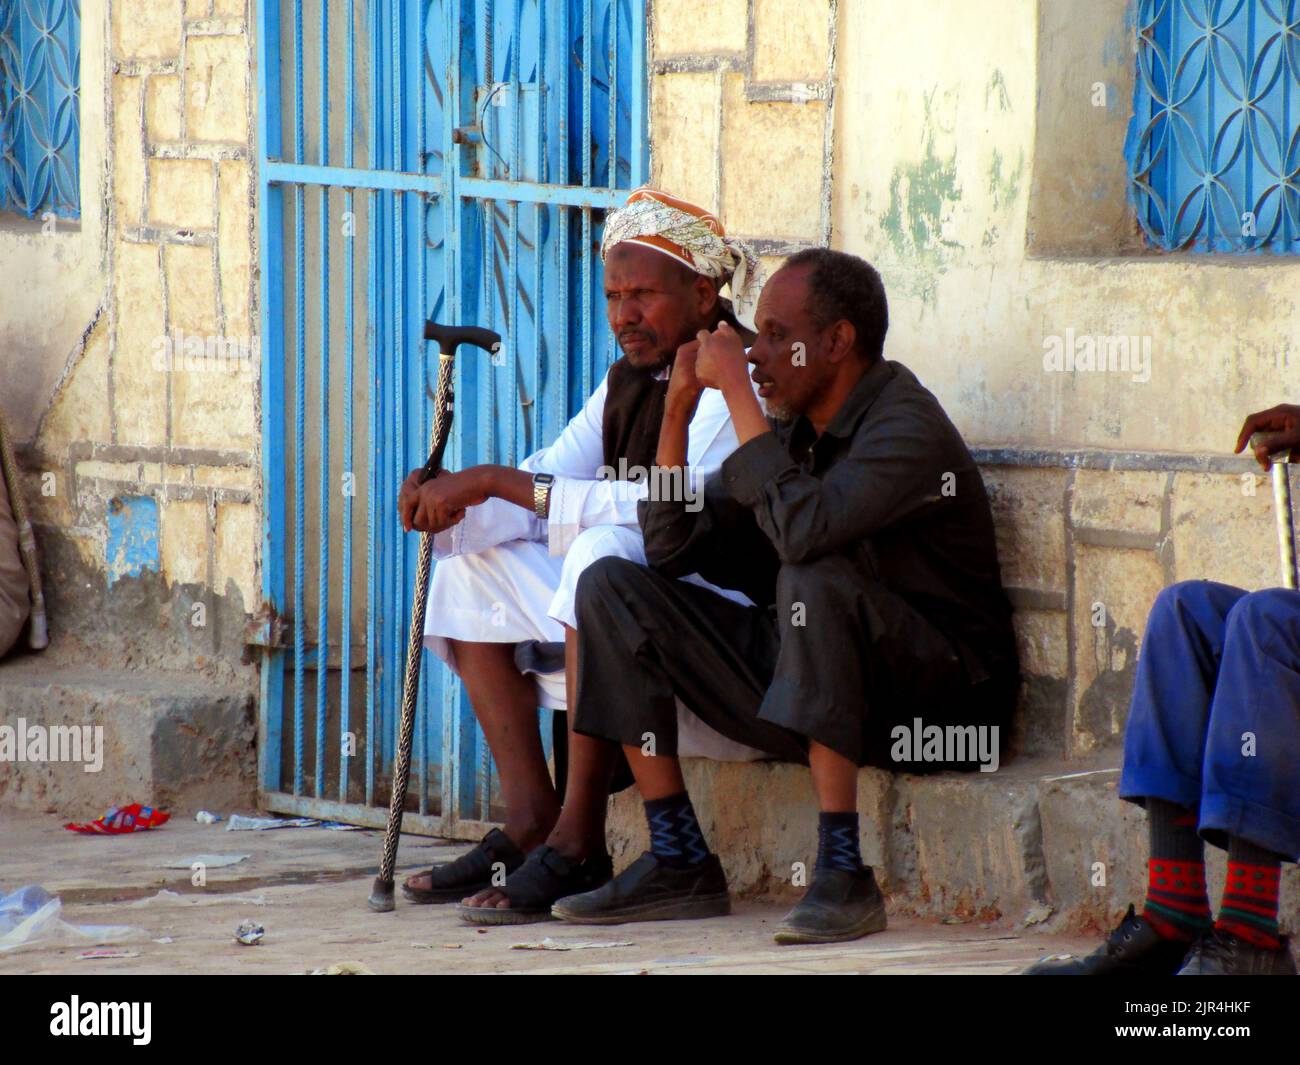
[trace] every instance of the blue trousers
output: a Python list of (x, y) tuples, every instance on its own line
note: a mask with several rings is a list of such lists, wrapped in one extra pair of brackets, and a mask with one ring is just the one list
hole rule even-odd
[(1198, 810), (1200, 835), (1217, 846), (1226, 846), (1226, 836), (1235, 835), (1294, 860), (1300, 860), (1300, 592), (1277, 588), (1253, 593), (1217, 583), (1192, 580), (1165, 588), (1158, 597), (1149, 616), (1138, 665), (1126, 735), (1119, 797), (1141, 804), (1150, 796)]

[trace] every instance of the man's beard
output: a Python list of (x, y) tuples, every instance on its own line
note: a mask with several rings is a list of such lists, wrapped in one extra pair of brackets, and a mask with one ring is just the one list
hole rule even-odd
[(648, 339), (649, 344), (637, 351), (634, 356), (622, 349), (622, 341), (619, 337), (619, 345), (625, 357), (636, 366), (641, 369), (657, 373), (667, 367), (676, 351), (675, 347), (666, 351), (656, 350), (650, 346), (656, 342), (652, 339), (646, 338), (644, 334), (638, 334), (638, 338)]
[(762, 402), (764, 412), (767, 417), (780, 422), (788, 422), (794, 419), (794, 413), (789, 407), (764, 399)]

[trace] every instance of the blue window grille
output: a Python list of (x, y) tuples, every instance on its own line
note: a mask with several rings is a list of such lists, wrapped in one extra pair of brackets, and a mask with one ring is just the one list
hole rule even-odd
[(1131, 197), (1140, 226), (1152, 245), (1167, 251), (1300, 253), (1300, 0), (1139, 0), (1134, 111), (1126, 147)]
[(0, 0), (0, 210), (16, 212), (32, 218), (49, 213), (68, 218), (79, 218), (79, 106), (80, 0)]

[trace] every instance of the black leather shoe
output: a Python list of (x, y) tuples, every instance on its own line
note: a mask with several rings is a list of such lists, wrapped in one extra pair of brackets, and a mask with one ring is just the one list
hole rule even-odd
[(1283, 936), (1281, 949), (1270, 949), (1255, 945), (1231, 933), (1216, 929), (1197, 943), (1189, 953), (1178, 975), (1298, 975), (1289, 947), (1289, 940)]
[(886, 929), (885, 903), (869, 866), (862, 873), (839, 870), (816, 870), (811, 884), (800, 903), (784, 917), (773, 934), (777, 944), (823, 943), (853, 940)]
[(584, 924), (616, 924), (634, 921), (691, 919), (727, 915), (731, 911), (725, 875), (714, 853), (693, 867), (678, 868), (662, 863), (652, 852), (646, 852), (613, 880), (596, 890), (562, 899), (553, 906), (551, 915), (566, 922)]
[(1104, 945), (1086, 956), (1066, 955), (1049, 956), (1023, 970), (1022, 975), (1099, 975), (1168, 976), (1177, 973), (1192, 946), (1189, 942), (1161, 937), (1152, 925), (1136, 913), (1131, 904), (1123, 920)]

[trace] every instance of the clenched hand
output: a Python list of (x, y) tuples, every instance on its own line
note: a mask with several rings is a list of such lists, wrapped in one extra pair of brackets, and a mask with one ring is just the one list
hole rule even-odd
[(487, 496), (475, 471), (470, 470), (453, 473), (442, 469), (431, 479), (419, 484), (420, 470), (411, 473), (403, 484), (399, 496), (399, 510), (404, 531), (440, 532), (457, 524), (463, 519), (467, 507), (483, 503)]
[(1258, 432), (1260, 436), (1253, 448), (1254, 455), (1262, 468), (1269, 469), (1269, 455), (1281, 450), (1300, 449), (1300, 406), (1288, 405), (1279, 405), (1267, 410), (1250, 414), (1243, 424), (1234, 451), (1239, 454), (1248, 444), (1252, 435)]

